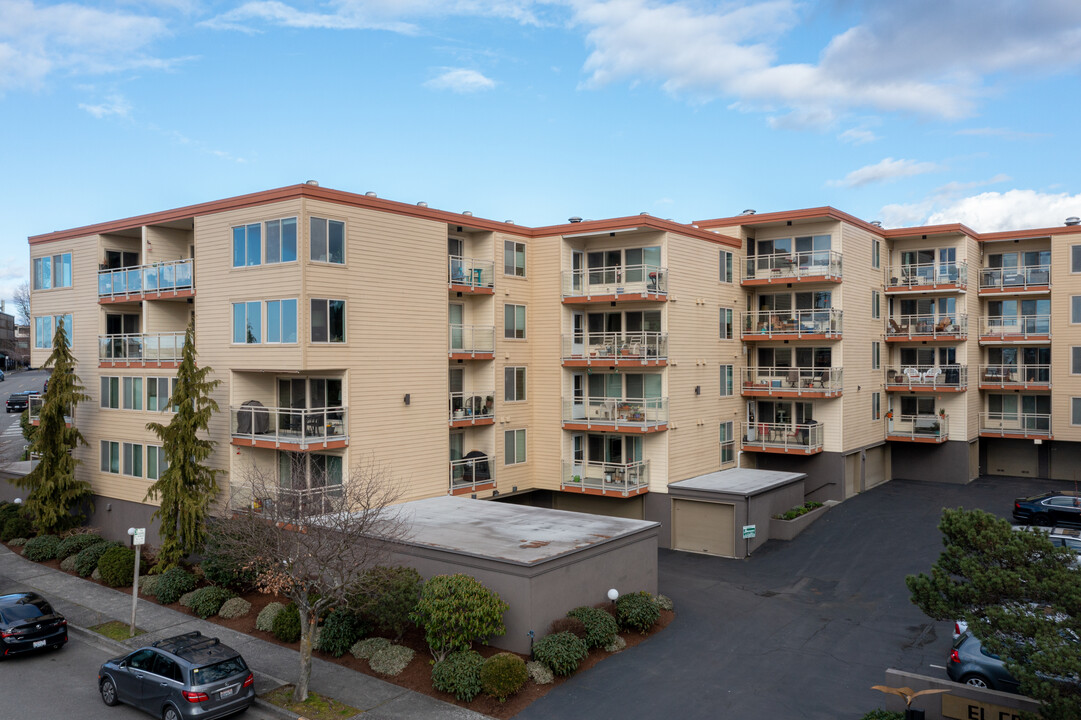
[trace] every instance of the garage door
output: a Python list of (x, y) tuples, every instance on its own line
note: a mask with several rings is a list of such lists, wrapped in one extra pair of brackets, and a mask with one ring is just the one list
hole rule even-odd
[(886, 481), (887, 477), (886, 472), (886, 449), (884, 445), (879, 447), (871, 448), (866, 451), (865, 472), (865, 489), (871, 488)]
[(995, 475), (1033, 477), (1037, 475), (1038, 467), (1037, 446), (1030, 442), (1018, 442), (987, 439), (988, 445), (987, 454), (988, 474)]
[(674, 549), (730, 557), (734, 557), (734, 505), (677, 499), (673, 499), (673, 545)]

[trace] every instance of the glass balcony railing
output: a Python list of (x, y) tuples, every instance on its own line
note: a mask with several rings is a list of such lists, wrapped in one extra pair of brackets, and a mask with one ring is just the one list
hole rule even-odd
[(887, 386), (895, 390), (899, 389), (922, 390), (951, 389), (959, 389), (967, 387), (967, 365), (901, 365), (887, 368)]
[(888, 319), (887, 326), (887, 337), (897, 337), (927, 339), (933, 339), (939, 337), (967, 337), (967, 315), (921, 314), (919, 315), (896, 315)]
[(475, 422), (479, 420), (494, 420), (493, 402), (494, 398), (494, 390), (488, 390), (480, 390), (453, 392), (449, 393), (449, 416), (451, 422)]
[(668, 425), (668, 398), (631, 398), (591, 397), (591, 398), (563, 399), (562, 418), (564, 423), (568, 423), (645, 429)]
[(299, 489), (280, 487), (255, 487), (250, 483), (238, 482), (230, 484), (229, 507), (234, 512), (245, 510), (266, 515), (268, 519), (286, 522), (294, 518), (315, 517), (341, 511), (343, 507), (345, 489), (340, 482), (330, 482), (321, 486)]
[(840, 252), (826, 250), (816, 251), (749, 256), (745, 260), (743, 280), (782, 280), (786, 281), (807, 277), (824, 277), (840, 279), (842, 274), (842, 257)]
[(193, 289), (193, 260), (189, 258), (180, 260), (155, 263), (148, 265), (106, 270), (100, 270), (98, 275), (99, 297), (107, 297), (188, 290)]
[(626, 360), (650, 361), (667, 359), (668, 349), (668, 334), (657, 332), (628, 332), (624, 333), (598, 333), (566, 334), (562, 336), (562, 360)]
[(494, 477), (492, 472), (493, 464), (488, 456), (478, 452), (477, 456), (451, 460), (449, 466), (451, 491), (467, 492), (471, 490), (476, 490), (478, 486), (489, 485), (494, 482)]
[(816, 367), (749, 367), (744, 370), (743, 386), (744, 392), (756, 393), (760, 392), (768, 394), (777, 391), (786, 393), (833, 394), (842, 392), (843, 367), (828, 368)]
[(948, 416), (931, 414), (903, 415), (890, 412), (887, 416), (888, 425), (887, 434), (892, 437), (897, 438), (926, 439), (938, 441), (944, 441), (948, 436)]
[[(39, 424), (41, 411), (44, 402), (44, 396), (40, 395), (31, 395), (28, 399), (28, 417), (32, 424)], [(70, 425), (73, 414), (73, 408), (69, 408), (64, 415), (64, 419), (66, 424)]]
[(1045, 337), (1050, 335), (1051, 315), (1022, 315), (1020, 316), (986, 316), (981, 319), (980, 337), (985, 338), (1008, 337), (1012, 339), (1034, 336), (1041, 336)]
[(585, 461), (568, 461), (564, 460), (562, 464), (562, 478), (561, 487), (568, 490), (612, 492), (624, 494), (649, 487), (649, 460), (625, 463), (616, 463)]
[(490, 261), (458, 256), (448, 256), (448, 283), (452, 285), (483, 289), (490, 289), (494, 287), (494, 263)]
[(266, 407), (260, 404), (247, 404), (230, 408), (232, 438), (252, 441), (263, 441), (277, 444), (304, 445), (344, 440), (348, 440), (348, 408), (336, 407), (301, 409)]
[(744, 426), (744, 447), (750, 449), (759, 447), (779, 450), (783, 452), (805, 452), (821, 451), (825, 428), (821, 422), (800, 423), (780, 423), (746, 422)]
[(566, 271), (562, 272), (562, 293), (564, 297), (573, 297), (599, 295), (607, 296), (620, 295), (667, 294), (667, 268), (650, 265), (626, 265), (628, 266), (605, 267)]
[(842, 330), (842, 311), (838, 309), (807, 309), (805, 310), (763, 310), (744, 313), (743, 332), (744, 336), (766, 335), (781, 335), (797, 337), (804, 335), (840, 335)]
[(1013, 435), (1034, 436), (1051, 436), (1051, 414), (1015, 412), (985, 412), (980, 414), (980, 434), (989, 435), (997, 434), (1005, 436)]
[(450, 324), (448, 333), (449, 352), (453, 354), (474, 354), (485, 353), (490, 354), (494, 352), (494, 326), (483, 326)]
[(99, 336), (99, 362), (177, 362), (181, 359), (185, 334), (180, 333), (134, 334), (110, 335)]
[(980, 290), (1005, 291), (1022, 291), (1030, 289), (1047, 289), (1050, 284), (1050, 265), (1037, 265), (1017, 268), (981, 268), (980, 273)]
[(957, 262), (946, 262), (913, 263), (890, 268), (888, 288), (897, 288), (948, 285), (962, 287), (967, 286), (967, 263), (963, 261)]
[(1042, 385), (1049, 387), (1051, 382), (1051, 365), (999, 364), (997, 365), (980, 365), (979, 383), (983, 386), (996, 386), (1000, 387)]

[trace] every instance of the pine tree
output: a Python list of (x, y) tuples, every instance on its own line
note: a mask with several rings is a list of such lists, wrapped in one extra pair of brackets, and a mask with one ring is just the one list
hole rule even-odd
[[(85, 440), (73, 422), (74, 409), (79, 402), (89, 399), (74, 372), (76, 361), (71, 354), (64, 322), (59, 319), (53, 339), (53, 350), (44, 366), (53, 370), (39, 415), (39, 425), (31, 438), (30, 451), (38, 455), (40, 460), (27, 475), (14, 481), (19, 487), (29, 490), (25, 506), (33, 518), (33, 522), (42, 533), (51, 534), (79, 525), (86, 519), (81, 510), (85, 507), (93, 508), (91, 500), (92, 491), (89, 482), (75, 479), (75, 469), (79, 462), (72, 454), (77, 444), (86, 445)], [(72, 420), (72, 427), (67, 427), (69, 413)]]
[(146, 427), (155, 433), (162, 442), (165, 458), (168, 464), (148, 491), (146, 499), (160, 499), (160, 505), (153, 517), (159, 520), (162, 543), (153, 572), (162, 572), (176, 565), (187, 556), (201, 550), (206, 538), (206, 520), (211, 503), (219, 490), (216, 479), (221, 470), (207, 467), (205, 463), (213, 451), (214, 441), (199, 438), (199, 433), (207, 430), (212, 414), (220, 409), (210, 395), (211, 391), (220, 384), (220, 380), (207, 380), (211, 367), (197, 368), (194, 341), (194, 318), (187, 329), (175, 388), (169, 402), (177, 410), (169, 424), (148, 423)]

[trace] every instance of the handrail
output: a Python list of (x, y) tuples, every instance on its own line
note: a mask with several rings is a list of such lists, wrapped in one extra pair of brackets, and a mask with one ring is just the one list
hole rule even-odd
[(648, 460), (624, 463), (617, 463), (590, 461), (573, 461), (563, 460), (561, 486), (565, 488), (599, 490), (603, 492), (616, 492), (625, 493), (649, 486), (650, 478)]
[(492, 419), (494, 415), (494, 389), (474, 390), (449, 393), (449, 417), (451, 421), (460, 420)]
[(487, 260), (481, 260), (468, 257), (449, 255), (448, 260), (448, 284), (478, 288), (494, 288), (494, 262)]
[(230, 406), (231, 435), (235, 438), (264, 441), (305, 444), (348, 439), (348, 407), (308, 408), (281, 408), (256, 405)]
[(999, 432), (1000, 434), (1015, 433), (1046, 435), (1051, 435), (1051, 414), (1015, 412), (980, 412), (980, 433), (991, 432)]
[(1007, 289), (1023, 290), (1031, 287), (1046, 287), (1050, 285), (1050, 264), (1044, 264), (1011, 268), (980, 268), (980, 289)]
[(939, 414), (923, 414), (907, 415), (895, 414), (891, 411), (887, 413), (888, 426), (887, 434), (898, 436), (943, 438), (948, 436), (948, 416)]
[[(908, 263), (890, 267), (890, 280), (887, 286), (894, 287), (900, 287), (948, 285), (967, 286), (967, 261), (933, 261), (926, 263)], [(892, 274), (899, 270), (897, 275)]]
[(887, 368), (887, 385), (925, 389), (943, 387), (950, 388), (963, 387), (967, 385), (967, 366), (958, 364), (946, 365), (906, 365), (902, 364)]
[(981, 322), (980, 336), (1009, 336), (1050, 335), (1051, 315), (1042, 315), (982, 316)]
[(448, 348), (450, 353), (494, 353), (494, 325), (476, 325), (450, 324), (448, 330)]
[(642, 294), (667, 294), (667, 268), (649, 264), (640, 264), (562, 271), (562, 293), (564, 297), (596, 295)]
[(805, 450), (820, 449), (823, 443), (824, 427), (822, 422), (800, 423), (778, 423), (744, 422), (744, 446), (760, 446), (787, 449), (801, 449)]
[(896, 337), (902, 336), (913, 337), (967, 336), (967, 314), (956, 315), (944, 312), (938, 313), (903, 315), (894, 315), (887, 319), (887, 336)]
[(451, 490), (467, 488), (474, 488), (481, 484), (486, 484), (494, 481), (494, 463), (489, 455), (483, 457), (463, 458), (450, 461), (450, 486)]
[(1047, 364), (989, 364), (979, 366), (980, 384), (1014, 385), (1035, 384), (1051, 384), (1051, 365)]
[(843, 367), (815, 367), (754, 366), (745, 368), (744, 377), (744, 389), (764, 388), (771, 390), (806, 392), (840, 392), (843, 388)]
[(668, 334), (660, 332), (641, 332), (599, 333), (586, 332), (562, 335), (562, 359), (602, 359), (625, 358), (651, 360), (666, 359), (668, 352)]
[(254, 513), (265, 513), (280, 520), (292, 517), (316, 517), (342, 510), (343, 486), (334, 482), (322, 486), (296, 489), (281, 487), (259, 487), (260, 496), (256, 495), (255, 489), (251, 483), (235, 482), (230, 484), (230, 496), (229, 503), (233, 510), (248, 509)]
[(839, 309), (831, 308), (821, 309), (773, 310), (744, 311), (743, 334), (748, 335), (780, 334), (787, 335), (819, 334), (828, 335), (841, 333), (843, 312)]
[(179, 361), (182, 355), (185, 333), (147, 333), (104, 335), (98, 336), (99, 361)]
[(586, 397), (586, 398), (563, 399), (563, 422), (580, 422), (589, 424), (649, 427), (668, 424), (668, 397), (642, 398), (616, 397)]
[(775, 278), (792, 278), (823, 275), (840, 278), (842, 274), (842, 256), (840, 252), (831, 250), (811, 251), (757, 255), (747, 255), (743, 276), (744, 280)]
[(106, 297), (154, 292), (185, 290), (193, 288), (193, 272), (194, 262), (192, 258), (188, 258), (123, 268), (98, 270), (98, 287), (99, 297)]

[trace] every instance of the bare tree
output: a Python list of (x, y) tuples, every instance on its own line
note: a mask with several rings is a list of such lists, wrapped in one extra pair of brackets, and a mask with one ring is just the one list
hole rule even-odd
[(29, 325), (31, 316), (30, 293), (29, 284), (26, 280), (15, 287), (13, 299), (18, 324), (23, 325)]
[(304, 454), (293, 454), (288, 483), (298, 490), (281, 487), (276, 475), (252, 467), (230, 489), (227, 511), (212, 525), (210, 543), (222, 559), (254, 573), (259, 591), (286, 597), (297, 605), (301, 622), (300, 671), (293, 698), (300, 703), (307, 698), (311, 672), (313, 639), (320, 616), (360, 592), (364, 573), (384, 560), (392, 543), (404, 539), (408, 528), (393, 506), (399, 497), (398, 487), (386, 470), (371, 459), (352, 467), (345, 479), (328, 477), (324, 466)]

